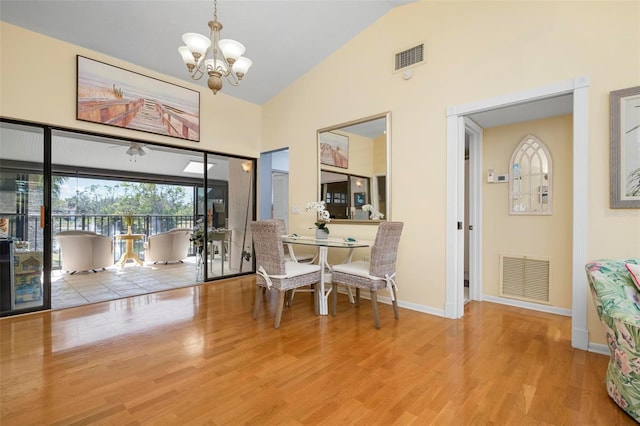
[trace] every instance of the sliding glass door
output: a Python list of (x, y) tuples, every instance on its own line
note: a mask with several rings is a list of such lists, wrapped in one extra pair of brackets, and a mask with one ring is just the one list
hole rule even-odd
[(0, 138), (2, 145), (0, 152), (0, 312), (1, 316), (49, 308), (49, 277), (45, 270), (44, 211), (45, 202), (44, 161), (44, 129), (38, 127), (0, 122)]
[[(5, 315), (42, 309), (58, 309), (193, 285), (214, 279), (253, 272), (249, 221), (255, 218), (255, 160), (131, 140), (0, 120), (0, 274), (0, 315)], [(206, 230), (199, 239), (197, 229)]]
[(252, 271), (251, 254), (251, 243), (249, 222), (254, 219), (254, 161), (245, 159), (226, 157), (207, 153), (207, 184), (206, 197), (202, 197), (200, 205), (204, 206), (201, 211), (206, 220), (208, 232), (207, 257), (207, 277), (216, 277)]

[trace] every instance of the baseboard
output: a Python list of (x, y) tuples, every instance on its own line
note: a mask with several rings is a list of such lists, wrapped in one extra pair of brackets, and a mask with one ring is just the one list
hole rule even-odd
[(488, 295), (483, 295), (483, 300), (495, 303), (516, 307), (550, 313), (565, 316), (571, 317), (572, 315), (571, 310), (565, 308), (561, 308), (540, 304), (512, 299), (492, 296)]
[(583, 350), (588, 351), (589, 347), (589, 333), (587, 329), (579, 328), (572, 325), (572, 347)]
[[(504, 298), (484, 295), (482, 300), (490, 302), (528, 309), (571, 317), (571, 311), (567, 309), (554, 307)], [(415, 311), (445, 318), (445, 314), (443, 309), (438, 309), (428, 306), (405, 302), (398, 300), (398, 306)], [(610, 356), (609, 347), (605, 344), (589, 342), (587, 351), (595, 353)], [(391, 305), (391, 298), (378, 295), (378, 302)], [(363, 291), (361, 294), (362, 299), (370, 300), (368, 292)], [(341, 287), (337, 290), (341, 294), (348, 295), (347, 289)]]
[[(434, 308), (429, 306), (421, 305), (413, 303), (405, 302), (399, 299), (398, 300), (398, 306), (404, 308), (419, 312), (441, 317), (444, 317), (444, 310)], [(378, 291), (378, 302), (387, 304), (391, 305), (391, 301), (390, 297), (382, 296)], [(361, 291), (360, 299), (370, 300), (369, 291)], [(344, 288), (341, 287), (338, 289), (338, 293), (348, 295), (348, 291)]]
[(609, 349), (609, 347), (605, 344), (601, 344), (597, 343), (589, 342), (588, 347), (588, 351), (591, 352), (609, 356), (611, 355)]
[[(571, 317), (571, 310), (528, 302), (511, 299), (492, 296), (484, 295), (482, 300), (490, 302), (516, 307), (534, 310), (548, 313)], [(400, 299), (398, 301), (398, 306), (412, 310), (441, 317), (445, 317), (445, 313), (443, 309), (437, 309), (429, 306), (406, 302), (405, 302)], [(378, 299), (379, 302), (387, 304), (391, 304), (391, 300), (389, 297), (383, 296), (382, 297), (379, 292)], [(369, 295), (368, 291), (361, 291), (361, 298), (369, 300)], [(340, 287), (338, 293), (348, 295), (347, 289)]]

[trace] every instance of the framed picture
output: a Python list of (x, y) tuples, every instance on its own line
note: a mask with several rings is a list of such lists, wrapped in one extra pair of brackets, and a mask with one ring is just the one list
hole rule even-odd
[(92, 122), (131, 129), (199, 142), (200, 138), (200, 93), (196, 91), (77, 55), (77, 120)]
[(320, 160), (321, 164), (343, 168), (348, 168), (349, 152), (349, 138), (347, 136), (332, 132), (324, 132), (319, 134), (320, 148)]
[(360, 208), (364, 205), (366, 200), (365, 193), (363, 192), (356, 192), (358, 193), (354, 193), (354, 205), (356, 208)]
[(614, 91), (610, 93), (610, 171), (610, 208), (640, 208), (640, 86)]

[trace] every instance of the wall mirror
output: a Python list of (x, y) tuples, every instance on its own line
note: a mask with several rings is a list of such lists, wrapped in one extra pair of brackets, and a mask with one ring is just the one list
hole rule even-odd
[(513, 152), (510, 163), (510, 191), (510, 208), (509, 213), (513, 215), (550, 215), (552, 211), (552, 160), (548, 149), (542, 141), (533, 135), (527, 135), (519, 144)]
[(392, 115), (388, 112), (317, 130), (319, 183), (319, 200), (324, 200), (333, 222), (358, 223), (377, 223), (381, 220), (387, 220), (390, 215), (390, 119)]

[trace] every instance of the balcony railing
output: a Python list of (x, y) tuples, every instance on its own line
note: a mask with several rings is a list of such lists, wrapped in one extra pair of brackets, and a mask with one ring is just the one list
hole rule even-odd
[[(95, 232), (102, 235), (113, 237), (118, 234), (127, 232), (127, 227), (124, 223), (121, 215), (96, 215), (52, 214), (52, 220), (53, 238), (52, 269), (60, 269), (60, 263), (59, 248), (55, 239), (58, 232), (72, 230), (82, 230)], [(133, 215), (132, 232), (145, 235), (145, 239), (134, 242), (134, 250), (142, 255), (144, 242), (149, 236), (168, 231), (174, 228), (194, 228), (195, 221), (193, 216), (185, 215)], [(29, 242), (31, 250), (43, 250), (43, 236), (40, 230), (40, 215), (4, 214), (1, 216), (9, 218), (9, 236)], [(116, 241), (114, 253), (114, 260), (119, 259), (124, 249), (123, 245)], [(195, 254), (192, 246), (189, 255)]]

